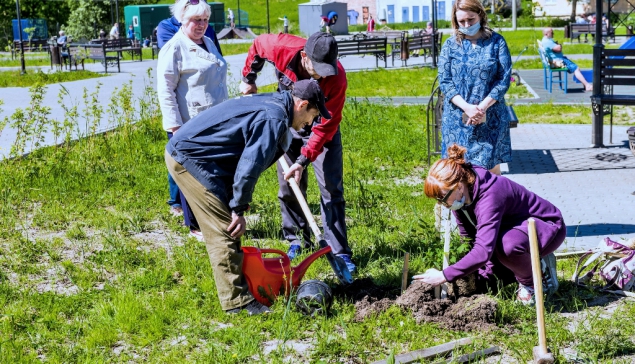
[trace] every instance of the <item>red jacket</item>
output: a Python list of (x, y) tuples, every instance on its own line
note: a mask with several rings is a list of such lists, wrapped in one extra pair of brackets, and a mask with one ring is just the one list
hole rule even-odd
[[(254, 84), (258, 73), (262, 70), (265, 61), (272, 63), (277, 70), (294, 82), (298, 81), (298, 77), (292, 69), (293, 61), (304, 48), (307, 39), (288, 34), (265, 34), (257, 37), (250, 48), (242, 73), (244, 83)], [(322, 153), (324, 144), (332, 139), (338, 128), (342, 118), (342, 112), (345, 102), (347, 83), (345, 70), (338, 60), (338, 75), (321, 78), (318, 82), (326, 100), (326, 107), (333, 118), (326, 120), (322, 118), (320, 123), (313, 126), (311, 135), (307, 144), (301, 149), (301, 153), (312, 162)]]

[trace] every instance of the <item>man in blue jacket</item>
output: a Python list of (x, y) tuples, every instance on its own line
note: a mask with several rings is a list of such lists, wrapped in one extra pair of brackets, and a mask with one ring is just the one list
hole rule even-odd
[[(181, 27), (181, 23), (173, 16), (171, 18), (161, 21), (157, 27), (157, 46), (160, 50), (166, 42), (167, 43)], [(215, 32), (212, 26), (208, 26), (206, 30), (204, 35), (211, 39), (221, 54), (222, 56), (222, 51)]]
[[(251, 315), (271, 312), (268, 308), (255, 300), (249, 291), (242, 269), (243, 256), (239, 239), (247, 229), (244, 214), (249, 208), (256, 183), (262, 173), (287, 151), (293, 138), (290, 129), (300, 130), (313, 122), (316, 117), (332, 118), (325, 105), (324, 95), (315, 80), (303, 80), (295, 83), (294, 90), (277, 93), (250, 95), (228, 100), (198, 114), (177, 131), (166, 146), (165, 159), (168, 170), (190, 203), (203, 234), (212, 268), (222, 309), (229, 313), (237, 313), (244, 309)], [(300, 170), (286, 174), (285, 179), (294, 178), (299, 181), (302, 174)]]

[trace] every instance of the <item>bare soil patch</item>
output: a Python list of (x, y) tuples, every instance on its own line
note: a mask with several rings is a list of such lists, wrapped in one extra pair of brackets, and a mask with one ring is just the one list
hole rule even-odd
[(347, 287), (337, 287), (334, 292), (336, 296), (344, 297), (352, 300), (356, 309), (355, 321), (362, 321), (371, 316), (385, 311), (393, 305), (397, 305), (402, 309), (411, 312), (418, 323), (429, 322), (436, 323), (445, 328), (453, 330), (468, 331), (493, 327), (498, 303), (488, 295), (476, 294), (476, 284), (473, 276), (450, 285), (449, 298), (445, 299), (435, 299), (434, 287), (420, 282), (414, 282), (402, 295), (398, 296), (399, 289), (391, 287), (383, 287), (375, 285), (370, 278), (358, 279), (351, 285)]

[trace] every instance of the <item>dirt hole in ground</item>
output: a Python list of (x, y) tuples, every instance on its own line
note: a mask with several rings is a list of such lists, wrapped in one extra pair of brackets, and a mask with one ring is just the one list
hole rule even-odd
[(490, 296), (476, 293), (475, 276), (469, 276), (449, 285), (448, 293), (449, 299), (435, 299), (434, 287), (420, 282), (415, 282), (400, 296), (398, 288), (378, 286), (374, 284), (370, 278), (357, 279), (350, 285), (346, 287), (337, 287), (334, 292), (336, 296), (352, 300), (356, 309), (355, 321), (362, 321), (372, 315), (380, 313), (395, 305), (406, 311), (410, 311), (417, 323), (429, 322), (436, 323), (447, 329), (467, 331), (480, 330), (494, 325), (497, 302)]

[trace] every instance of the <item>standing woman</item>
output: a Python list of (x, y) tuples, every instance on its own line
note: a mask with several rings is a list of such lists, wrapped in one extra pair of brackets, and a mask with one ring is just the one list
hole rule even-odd
[(442, 123), (442, 144), (443, 158), (447, 157), (446, 151), (449, 146), (455, 143), (467, 148), (466, 159), (473, 164), (482, 166), (494, 173), (500, 175), (500, 163), (511, 162), (511, 143), (509, 131), (510, 118), (504, 100), (504, 96), (510, 85), (511, 69), (511, 57), (504, 38), (490, 29), (487, 22), (487, 14), (479, 0), (456, 0), (452, 10), (452, 25), (455, 33), (443, 45), (439, 59), (439, 76), (440, 88), (444, 95)]
[[(531, 305), (534, 301), (533, 278), (528, 233), (528, 218), (534, 217), (539, 247), (539, 254), (543, 259), (543, 277), (546, 283), (546, 291), (549, 295), (558, 289), (556, 262), (554, 252), (563, 242), (566, 236), (566, 227), (559, 209), (549, 202), (509, 179), (493, 174), (479, 166), (473, 166), (464, 159), (466, 149), (455, 144), (447, 150), (448, 157), (435, 162), (429, 172), (424, 184), (424, 192), (428, 198), (434, 198), (441, 204), (453, 211), (461, 236), (472, 239), (472, 248), (462, 259), (442, 271), (431, 269), (413, 278), (435, 286), (452, 281), (478, 271), (479, 275), (489, 279), (497, 269), (499, 264), (509, 269), (519, 284), (517, 299), (522, 303)], [(511, 277), (499, 277), (504, 281)]]
[[(206, 30), (208, 26), (211, 8), (204, 0), (178, 0), (171, 8), (171, 12), (181, 24), (179, 31), (162, 47), (158, 57), (157, 74), (157, 88), (163, 119), (163, 126), (168, 134), (168, 140), (185, 123), (199, 113), (226, 100), (228, 96), (226, 84), (227, 64), (212, 40), (204, 36)], [(180, 193), (185, 225), (190, 227), (190, 234), (202, 242), (203, 237), (197, 224), (193, 214), (187, 205), (185, 197)]]

